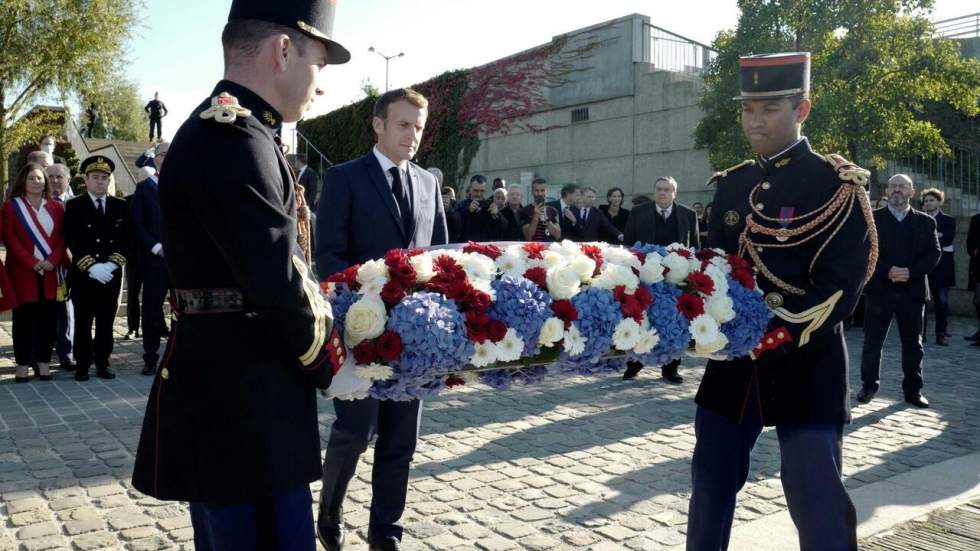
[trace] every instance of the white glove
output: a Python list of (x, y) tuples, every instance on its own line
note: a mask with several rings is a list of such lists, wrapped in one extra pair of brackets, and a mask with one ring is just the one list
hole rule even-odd
[(105, 262), (107, 263), (102, 263), (111, 279), (112, 275), (118, 267), (118, 265), (114, 263), (110, 262)]
[(91, 278), (103, 284), (109, 283), (107, 282), (111, 280), (111, 275), (104, 266), (103, 264), (95, 264), (90, 268), (88, 272)]
[(151, 250), (152, 253), (156, 255), (162, 257), (160, 258), (164, 257), (163, 248), (161, 243), (158, 243), (154, 245), (154, 246)]

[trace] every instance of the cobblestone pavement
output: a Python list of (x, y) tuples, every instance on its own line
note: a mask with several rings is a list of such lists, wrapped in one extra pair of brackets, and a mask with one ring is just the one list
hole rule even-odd
[[(589, 549), (593, 550), (658, 549), (684, 542), (690, 462), (693, 445), (694, 394), (702, 373), (701, 365), (685, 361), (683, 386), (663, 385), (654, 370), (645, 370), (635, 382), (624, 382), (617, 377), (553, 379), (541, 385), (497, 392), (479, 386), (453, 391), (425, 404), (421, 437), (413, 469), (405, 521), (408, 549)], [(118, 340), (114, 357), (117, 380), (76, 383), (69, 374), (57, 373), (54, 383), (14, 384), (9, 322), (0, 323), (0, 539), (0, 549), (192, 549), (189, 517), (183, 504), (158, 502), (131, 489), (129, 481), (150, 379), (140, 375), (139, 342)], [(951, 347), (927, 346), (925, 393), (935, 408), (917, 411), (901, 401), (898, 343), (894, 330), (886, 347), (881, 393), (871, 404), (857, 408), (845, 439), (845, 472), (848, 486), (853, 488), (980, 449), (980, 350), (966, 346), (961, 336), (973, 331), (972, 321), (954, 319)], [(756, 446), (750, 482), (740, 496), (736, 522), (745, 522), (786, 508), (778, 478), (779, 456), (774, 431), (765, 431)], [(349, 492), (345, 520), (352, 533), (350, 549), (365, 549), (371, 455), (368, 451)], [(857, 385), (861, 330), (848, 332), (852, 361), (852, 385)], [(324, 442), (333, 418), (331, 403), (322, 400), (320, 418)], [(120, 340), (125, 328), (116, 326)]]

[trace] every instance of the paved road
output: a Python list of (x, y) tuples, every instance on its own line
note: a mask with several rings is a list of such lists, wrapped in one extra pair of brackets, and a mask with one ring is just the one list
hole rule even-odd
[[(416, 454), (405, 521), (411, 549), (530, 549), (655, 550), (684, 542), (693, 435), (694, 395), (703, 370), (692, 361), (681, 369), (687, 380), (680, 386), (663, 385), (650, 369), (632, 383), (614, 377), (565, 379), (499, 393), (477, 386), (454, 391), (425, 404), (421, 440)], [(0, 549), (190, 549), (192, 534), (185, 505), (155, 501), (134, 491), (128, 482), (150, 380), (139, 375), (139, 343), (118, 342), (113, 365), (121, 377), (107, 382), (95, 379), (81, 385), (62, 373), (51, 383), (14, 384), (9, 321), (0, 327)], [(928, 410), (910, 409), (901, 400), (897, 336), (893, 334), (886, 346), (883, 387), (878, 399), (857, 409), (845, 440), (845, 474), (848, 487), (854, 488), (980, 449), (980, 349), (967, 347), (958, 335), (950, 348), (927, 346), (925, 393), (936, 406)], [(758, 441), (749, 483), (740, 496), (736, 522), (744, 522), (786, 509), (778, 477), (778, 448), (774, 432), (766, 431)], [(367, 453), (350, 488), (345, 520), (353, 532), (351, 549), (367, 549), (363, 542), (368, 518), (370, 457)], [(320, 420), (324, 442), (333, 418), (332, 405), (321, 402)], [(854, 367), (861, 342), (859, 329), (847, 333)], [(952, 331), (962, 336), (974, 330), (969, 320), (953, 320)]]

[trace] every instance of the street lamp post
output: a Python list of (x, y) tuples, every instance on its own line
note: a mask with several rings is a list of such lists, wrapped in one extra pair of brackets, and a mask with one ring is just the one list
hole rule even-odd
[(385, 59), (386, 76), (385, 79), (385, 92), (387, 92), (389, 88), (389, 64), (390, 60), (396, 58), (405, 56), (404, 52), (400, 52), (395, 55), (387, 56), (375, 48), (376, 47), (370, 46), (367, 51), (376, 53), (380, 56)]

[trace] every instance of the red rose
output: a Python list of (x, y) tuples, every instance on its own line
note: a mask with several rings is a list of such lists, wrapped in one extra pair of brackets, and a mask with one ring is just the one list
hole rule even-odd
[(346, 284), (350, 290), (355, 291), (359, 288), (356, 279), (357, 272), (360, 267), (360, 264), (355, 264), (340, 272), (330, 275), (327, 280), (328, 282), (341, 283)]
[(703, 261), (709, 261), (714, 258), (720, 255), (712, 249), (706, 248), (698, 251), (695, 255), (696, 258)]
[(400, 282), (402, 286), (408, 288), (415, 284), (417, 275), (415, 270), (407, 260), (404, 260), (395, 266), (391, 271), (394, 278)]
[(507, 330), (506, 324), (498, 320), (491, 320), (487, 326), (487, 336), (493, 343), (500, 342), (506, 336)]
[(704, 303), (701, 298), (693, 294), (682, 294), (677, 301), (677, 308), (689, 321), (699, 316), (704, 314)]
[(542, 259), (542, 254), (547, 248), (545, 244), (537, 242), (530, 242), (523, 245), (523, 249), (527, 254), (529, 259)]
[(748, 268), (742, 269), (734, 270), (731, 275), (737, 281), (744, 287), (750, 290), (755, 290), (755, 279), (753, 271)]
[(714, 291), (715, 287), (714, 282), (709, 276), (701, 272), (691, 272), (688, 276), (688, 280), (694, 290), (703, 295), (711, 295)]
[(545, 269), (541, 267), (534, 267), (529, 269), (524, 273), (524, 277), (537, 285), (542, 289), (546, 289), (547, 285), (546, 281), (547, 273)]
[(726, 258), (727, 261), (733, 270), (746, 269), (752, 268), (749, 263), (746, 259), (736, 255), (727, 255)]
[(637, 323), (641, 323), (645, 309), (641, 303), (633, 295), (629, 295), (624, 298), (622, 305), (622, 310), (624, 317), (633, 318)]
[(564, 321), (565, 327), (567, 330), (573, 322), (579, 319), (578, 313), (573, 303), (569, 300), (559, 300), (552, 303), (551, 307), (556, 317)]
[(466, 301), (469, 308), (478, 311), (486, 311), (490, 306), (492, 302), (491, 296), (487, 293), (473, 288)]
[(454, 281), (449, 283), (447, 288), (446, 297), (452, 300), (459, 302), (465, 301), (470, 294), (473, 288), (468, 281), (462, 280), (464, 281)]
[(397, 280), (391, 280), (384, 285), (381, 292), (381, 297), (385, 303), (391, 306), (397, 305), (405, 296), (405, 290)]
[(396, 360), (400, 357), (402, 350), (402, 342), (400, 336), (396, 333), (392, 331), (386, 331), (378, 337), (376, 345), (376, 352), (382, 361), (389, 362)]
[(449, 375), (446, 380), (445, 383), (448, 388), (453, 388), (457, 386), (465, 385), (465, 380), (458, 376), (454, 375)]
[(468, 336), (471, 341), (479, 343), (484, 343), (487, 339), (487, 326), (491, 320), (487, 314), (470, 311), (466, 313), (466, 324)]
[(644, 306), (644, 308), (648, 307), (654, 303), (654, 298), (651, 292), (647, 288), (640, 286), (642, 287), (638, 287), (634, 295), (639, 302)]
[(403, 251), (399, 249), (394, 249), (387, 252), (385, 256), (385, 263), (389, 268), (393, 268), (397, 265), (405, 260), (405, 255)]
[(375, 344), (373, 340), (365, 340), (354, 347), (353, 351), (355, 358), (357, 364), (369, 364), (375, 362), (377, 356), (377, 352)]

